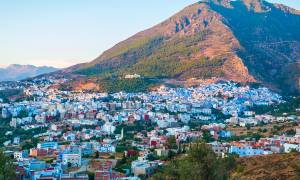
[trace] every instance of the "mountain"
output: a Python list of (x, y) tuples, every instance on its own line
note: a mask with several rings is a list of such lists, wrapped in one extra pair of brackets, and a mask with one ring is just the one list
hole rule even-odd
[(45, 66), (38, 67), (31, 65), (21, 65), (13, 64), (5, 68), (0, 68), (0, 81), (13, 81), (22, 80), (28, 78), (37, 76), (42, 74), (49, 73), (59, 70), (57, 68)]
[(71, 73), (96, 77), (122, 77), (126, 74), (132, 74), (136, 73), (148, 78), (158, 78), (182, 80), (187, 80), (192, 78), (201, 79), (209, 79), (213, 78), (231, 80), (238, 82), (259, 82), (278, 90), (293, 92), (299, 91), (300, 77), (300, 11), (280, 4), (274, 4), (261, 0), (203, 0), (189, 6), (160, 24), (141, 32), (118, 44), (106, 51), (92, 62), (78, 65), (69, 69)]

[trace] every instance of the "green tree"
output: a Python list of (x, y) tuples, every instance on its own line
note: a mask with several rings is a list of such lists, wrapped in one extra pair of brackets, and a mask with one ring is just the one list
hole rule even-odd
[(154, 180), (166, 179), (179, 180), (183, 180), (187, 179), (194, 180), (220, 180), (227, 179), (229, 175), (229, 172), (235, 168), (235, 157), (231, 156), (223, 159), (222, 158), (218, 158), (212, 150), (207, 144), (202, 142), (199, 142), (192, 145), (191, 146), (187, 156), (183, 156), (176, 159), (172, 161), (159, 172), (153, 176)]
[(95, 178), (95, 173), (93, 172), (87, 172), (89, 180), (94, 180)]
[(171, 136), (169, 137), (168, 138), (166, 143), (166, 147), (169, 149), (176, 149), (179, 147), (177, 145), (175, 136)]
[(212, 135), (211, 135), (209, 131), (203, 131), (203, 139), (206, 143), (213, 142), (215, 140)]
[(4, 179), (15, 179), (15, 169), (13, 165), (13, 163), (11, 159), (11, 158), (5, 156), (3, 152), (0, 149), (0, 178), (1, 180)]
[(95, 158), (99, 158), (100, 154), (99, 155), (99, 151), (96, 151), (95, 156)]
[(68, 168), (71, 168), (72, 166), (72, 165), (69, 161), (68, 163)]
[(155, 154), (151, 153), (149, 154), (148, 155), (147, 160), (152, 161), (157, 160), (160, 158)]

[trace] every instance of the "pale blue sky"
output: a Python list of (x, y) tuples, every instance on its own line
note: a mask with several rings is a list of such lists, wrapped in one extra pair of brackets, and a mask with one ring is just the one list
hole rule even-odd
[[(64, 67), (83, 62), (91, 61), (105, 50), (111, 47), (118, 42), (127, 38), (135, 33), (150, 27), (164, 20), (188, 5), (198, 1), (196, 0), (25, 0), (0, 0), (0, 68), (13, 63), (21, 64), (48, 65), (59, 67)], [(300, 10), (300, 0), (270, 0), (270, 1), (283, 3)]]

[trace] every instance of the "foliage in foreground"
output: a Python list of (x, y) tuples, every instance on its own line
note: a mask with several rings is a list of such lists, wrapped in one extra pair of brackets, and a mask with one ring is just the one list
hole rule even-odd
[(0, 178), (1, 180), (4, 179), (14, 179), (15, 177), (15, 173), (13, 164), (12, 160), (8, 157), (7, 158), (1, 150), (0, 151)]
[(224, 158), (219, 158), (206, 143), (201, 142), (193, 144), (188, 152), (187, 156), (181, 157), (176, 159), (172, 161), (164, 168), (154, 175), (152, 179), (157, 180), (184, 180), (188, 179), (193, 180), (219, 180), (228, 179), (230, 172), (235, 168), (236, 164), (235, 157), (231, 156)]

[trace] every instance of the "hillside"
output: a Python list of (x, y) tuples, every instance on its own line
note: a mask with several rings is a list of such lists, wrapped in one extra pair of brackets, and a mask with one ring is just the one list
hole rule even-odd
[(187, 7), (167, 20), (151, 28), (141, 32), (118, 44), (106, 51), (92, 62), (75, 66), (66, 71), (82, 75), (103, 77), (122, 77), (126, 74), (139, 74), (147, 78), (164, 78), (182, 80), (187, 80), (191, 78), (202, 79), (214, 78), (231, 80), (239, 82), (261, 82), (270, 87), (296, 93), (299, 88), (300, 67), (298, 63), (300, 59), (300, 14), (297, 10), (278, 4), (273, 4), (260, 0), (239, 0), (235, 1), (223, 0), (204, 0)]
[(282, 180), (296, 180), (300, 175), (300, 167), (299, 163), (300, 159), (300, 153), (290, 153), (288, 154), (276, 154), (264, 156), (259, 156), (247, 158), (241, 158), (237, 161), (239, 165), (236, 170), (232, 175), (231, 179), (242, 179), (247, 180), (258, 179), (271, 180), (275, 179)]
[(51, 67), (46, 66), (38, 67), (30, 65), (20, 65), (15, 64), (11, 65), (6, 68), (0, 68), (0, 81), (13, 81), (22, 80), (28, 78), (37, 76), (43, 74), (53, 72), (58, 70), (58, 69)]

